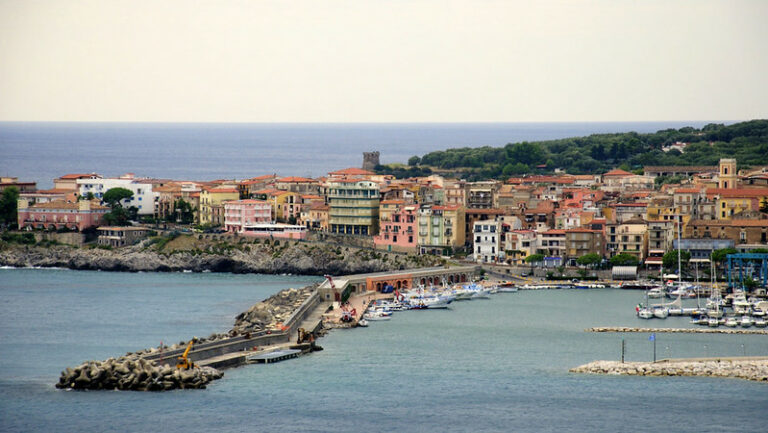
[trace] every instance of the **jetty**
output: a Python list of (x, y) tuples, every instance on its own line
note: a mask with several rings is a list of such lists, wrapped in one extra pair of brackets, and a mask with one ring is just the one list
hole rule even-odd
[(234, 327), (227, 334), (214, 334), (206, 338), (193, 338), (188, 342), (142, 350), (104, 361), (88, 361), (76, 367), (64, 369), (56, 387), (64, 389), (110, 389), (148, 391), (157, 391), (177, 389), (205, 388), (208, 383), (224, 376), (219, 370), (254, 363), (268, 364), (293, 358), (322, 349), (315, 341), (324, 334), (324, 321), (330, 325), (337, 320), (333, 312), (339, 312), (343, 303), (359, 305), (359, 316), (374, 299), (393, 296), (387, 292), (394, 288), (407, 289), (421, 284), (438, 285), (444, 282), (456, 283), (472, 280), (477, 266), (440, 267), (329, 277), (325, 283), (299, 289), (285, 289), (236, 316)]
[(595, 327), (584, 330), (587, 332), (595, 332), (602, 333), (606, 332), (621, 333), (695, 333), (718, 334), (747, 334), (768, 335), (768, 330), (764, 329), (741, 329), (735, 328), (731, 329), (709, 328), (658, 328), (636, 327)]
[(702, 358), (668, 359), (650, 362), (595, 361), (568, 370), (573, 373), (581, 373), (617, 375), (652, 376), (686, 376), (735, 378), (768, 383), (768, 357), (721, 357), (717, 358)]

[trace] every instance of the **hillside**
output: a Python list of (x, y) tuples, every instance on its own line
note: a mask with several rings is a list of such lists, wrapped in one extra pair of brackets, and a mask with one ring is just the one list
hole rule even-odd
[[(378, 166), (376, 172), (382, 174), (392, 174), (400, 178), (424, 175), (439, 172), (472, 180), (478, 180), (495, 178), (502, 179), (512, 176), (533, 173), (551, 173), (558, 167), (572, 174), (602, 173), (619, 166), (628, 170), (640, 169), (645, 166), (702, 165), (716, 165), (719, 159), (724, 157), (737, 158), (740, 167), (768, 164), (768, 120), (753, 120), (729, 125), (709, 124), (700, 129), (689, 127), (670, 129), (644, 134), (633, 132), (609, 134), (595, 134), (590, 136), (546, 141), (511, 143), (503, 147), (458, 148), (432, 152), (421, 157), (415, 156), (409, 159), (407, 167), (401, 165)], [(675, 149), (666, 152), (661, 149), (676, 143), (687, 143), (683, 153)]]

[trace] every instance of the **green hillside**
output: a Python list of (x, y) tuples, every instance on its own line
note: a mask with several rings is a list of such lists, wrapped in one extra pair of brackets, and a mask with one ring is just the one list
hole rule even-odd
[[(700, 129), (689, 127), (662, 130), (655, 133), (640, 134), (635, 132), (608, 134), (598, 134), (582, 137), (533, 142), (510, 143), (503, 147), (458, 148), (432, 152), (421, 157), (415, 156), (409, 159), (408, 166), (378, 166), (376, 172), (383, 174), (393, 174), (398, 177), (405, 177), (426, 175), (436, 171), (473, 180), (496, 178), (503, 179), (511, 176), (534, 173), (551, 173), (557, 168), (561, 168), (572, 174), (603, 173), (615, 167), (634, 170), (647, 166), (696, 165), (716, 165), (719, 159), (724, 157), (737, 158), (740, 167), (762, 165), (768, 165), (768, 120), (754, 120), (730, 125), (709, 124)], [(665, 152), (661, 149), (677, 142), (689, 143), (683, 153), (676, 150)]]

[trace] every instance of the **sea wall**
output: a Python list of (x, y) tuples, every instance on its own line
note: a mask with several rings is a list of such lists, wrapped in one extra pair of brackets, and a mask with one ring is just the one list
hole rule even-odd
[(595, 361), (572, 369), (569, 372), (616, 375), (659, 376), (693, 376), (735, 378), (763, 382), (768, 382), (768, 359), (703, 359), (701, 360), (685, 360), (650, 362)]

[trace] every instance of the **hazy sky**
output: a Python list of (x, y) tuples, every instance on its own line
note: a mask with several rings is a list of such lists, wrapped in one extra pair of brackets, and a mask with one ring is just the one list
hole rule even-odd
[(248, 1), (132, 0), (126, 1), (0, 0), (0, 120), (294, 122), (616, 121), (647, 120), (740, 120), (768, 117), (768, 1), (647, 0), (539, 1), (254, 0)]

